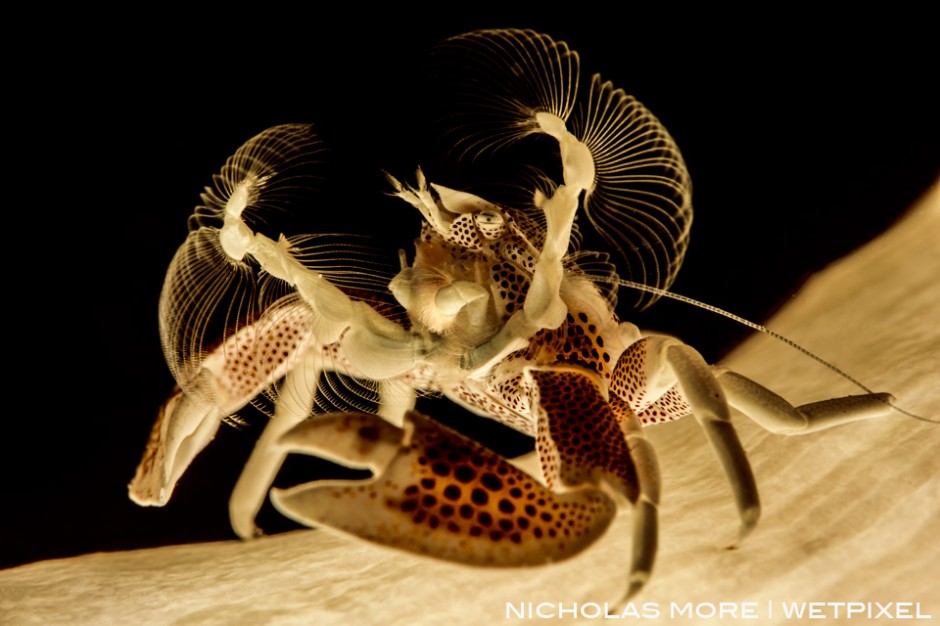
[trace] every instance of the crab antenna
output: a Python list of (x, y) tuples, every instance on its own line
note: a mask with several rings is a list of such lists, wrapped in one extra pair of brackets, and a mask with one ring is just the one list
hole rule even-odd
[[(597, 282), (605, 282), (654, 294), (654, 295), (675, 300), (718, 314), (771, 337), (783, 343), (807, 357), (815, 361), (868, 394), (875, 394), (873, 390), (841, 369), (788, 338), (762, 325), (756, 323), (723, 309), (683, 295), (674, 293), (667, 290), (632, 281), (616, 278), (592, 277)], [(904, 409), (891, 402), (885, 401), (892, 409), (910, 418), (932, 424), (940, 424), (940, 420), (932, 419), (915, 414)]]

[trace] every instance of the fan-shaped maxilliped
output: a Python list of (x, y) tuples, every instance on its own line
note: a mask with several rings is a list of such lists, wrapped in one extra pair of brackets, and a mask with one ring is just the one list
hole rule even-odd
[[(583, 175), (584, 204), (581, 209), (598, 238), (609, 246), (623, 278), (664, 289), (671, 286), (685, 255), (692, 218), (691, 182), (679, 149), (662, 124), (641, 103), (596, 74), (582, 77), (578, 53), (545, 35), (526, 30), (472, 32), (442, 42), (434, 51), (431, 76), (442, 95), (442, 130), (461, 158), (478, 160), (544, 133), (558, 139), (566, 178)], [(658, 298), (656, 294), (637, 292), (620, 298), (642, 309)]]

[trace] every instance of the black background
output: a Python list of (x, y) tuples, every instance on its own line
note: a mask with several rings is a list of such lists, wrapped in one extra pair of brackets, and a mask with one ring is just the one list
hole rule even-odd
[[(11, 232), (33, 247), (7, 270), (12, 297), (6, 306), (14, 321), (8, 371), (7, 429), (0, 442), (4, 502), (0, 522), (0, 567), (87, 552), (231, 538), (225, 501), (263, 420), (241, 431), (226, 427), (189, 470), (166, 509), (140, 509), (127, 499), (126, 490), (159, 405), (173, 384), (161, 355), (155, 311), (165, 267), (186, 233), (186, 219), (211, 176), (242, 142), (271, 124), (315, 121), (333, 152), (335, 194), (324, 218), (408, 248), (418, 226), (416, 211), (386, 196), (382, 169), (404, 176), (429, 158), (421, 129), (435, 92), (422, 80), (422, 64), (431, 45), (442, 38), (477, 28), (532, 27), (564, 40), (581, 53), (583, 74), (599, 73), (639, 99), (663, 121), (683, 151), (692, 174), (696, 212), (689, 254), (673, 290), (761, 322), (790, 296), (808, 275), (885, 230), (940, 173), (936, 86), (938, 58), (925, 15), (873, 14), (824, 19), (812, 14), (720, 15), (638, 11), (626, 4), (621, 18), (578, 6), (578, 16), (474, 11), (456, 18), (424, 12), (351, 11), (354, 16), (328, 19), (264, 10), (198, 23), (183, 15), (120, 16), (121, 29), (90, 28), (65, 39), (47, 38), (56, 59), (20, 90), (27, 142), (20, 159), (34, 170)], [(746, 333), (733, 323), (679, 304), (662, 302), (633, 319), (643, 326), (678, 334), (714, 361)], [(495, 446), (518, 446), (518, 436), (466, 420), (465, 428)], [(271, 532), (291, 527), (267, 510), (261, 521)]]

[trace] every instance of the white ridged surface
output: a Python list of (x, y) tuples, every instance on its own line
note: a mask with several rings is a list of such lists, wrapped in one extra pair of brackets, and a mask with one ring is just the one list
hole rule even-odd
[[(703, 620), (707, 623), (797, 623), (783, 619), (780, 602), (920, 602), (920, 612), (940, 616), (940, 428), (898, 415), (799, 438), (773, 437), (741, 419), (736, 423), (755, 470), (764, 505), (763, 521), (739, 550), (720, 549), (734, 537), (737, 523), (729, 490), (702, 433), (691, 419), (651, 431), (664, 474), (660, 557), (652, 580), (637, 602), (656, 603), (662, 618), (618, 621), (578, 619), (573, 623), (668, 623), (670, 602), (756, 602), (757, 620)], [(613, 602), (624, 589), (629, 547), (629, 515), (622, 515), (598, 546), (564, 564), (527, 570), (478, 570), (409, 556), (319, 532), (297, 532), (247, 543), (235, 541), (86, 556), (36, 563), (0, 572), (0, 624), (378, 624), (506, 624), (506, 602)], [(817, 276), (769, 326), (835, 363), (876, 390), (894, 393), (902, 407), (940, 420), (940, 190), (936, 185), (928, 198), (899, 225), (869, 245)], [(791, 349), (765, 337), (754, 337), (725, 362), (799, 403), (856, 391)], [(850, 623), (871, 625), (879, 621), (856, 616)], [(525, 622), (564, 623), (557, 619), (532, 619)]]

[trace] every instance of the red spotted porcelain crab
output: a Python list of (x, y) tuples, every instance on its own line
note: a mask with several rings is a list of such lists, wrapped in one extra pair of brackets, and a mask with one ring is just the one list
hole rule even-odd
[[(212, 440), (220, 425), (252, 401), (269, 401), (274, 413), (240, 476), (229, 505), (233, 528), (244, 539), (258, 534), (254, 519), (269, 492), (277, 510), (305, 525), (332, 528), (370, 541), (467, 564), (513, 566), (548, 563), (577, 554), (604, 533), (620, 505), (632, 508), (635, 528), (627, 594), (635, 594), (650, 576), (657, 548), (657, 510), (660, 488), (655, 452), (642, 433), (648, 425), (694, 414), (718, 454), (732, 486), (745, 536), (761, 515), (757, 487), (729, 416), (732, 406), (775, 433), (800, 434), (888, 412), (888, 394), (852, 396), (797, 407), (739, 374), (708, 365), (695, 349), (672, 337), (647, 335), (615, 315), (617, 277), (604, 256), (577, 250), (579, 213), (605, 242), (621, 274), (646, 286), (637, 304), (645, 307), (671, 285), (685, 254), (692, 209), (689, 177), (679, 151), (665, 129), (640, 103), (597, 76), (581, 85), (578, 56), (565, 44), (529, 30), (471, 32), (442, 43), (440, 80), (458, 96), (459, 105), (447, 119), (456, 147), (477, 158), (511, 146), (548, 137), (559, 156), (558, 173), (529, 176), (527, 202), (511, 207), (429, 182), (419, 169), (412, 184), (388, 177), (394, 194), (422, 213), (423, 224), (412, 255), (400, 252), (400, 271), (387, 282), (376, 278), (357, 244), (318, 235), (265, 235), (261, 226), (315, 183), (323, 146), (309, 124), (282, 125), (264, 131), (239, 148), (203, 195), (190, 234), (170, 264), (159, 305), (164, 353), (178, 386), (163, 406), (129, 493), (141, 505), (164, 505), (193, 458)], [(416, 395), (432, 392), (534, 438), (539, 471), (533, 476), (506, 458), (414, 411)], [(372, 471), (368, 480), (316, 481), (285, 490), (269, 490), (286, 455), (299, 452)], [(376, 402), (371, 414), (341, 393), (322, 411), (325, 377), (370, 389)]]

